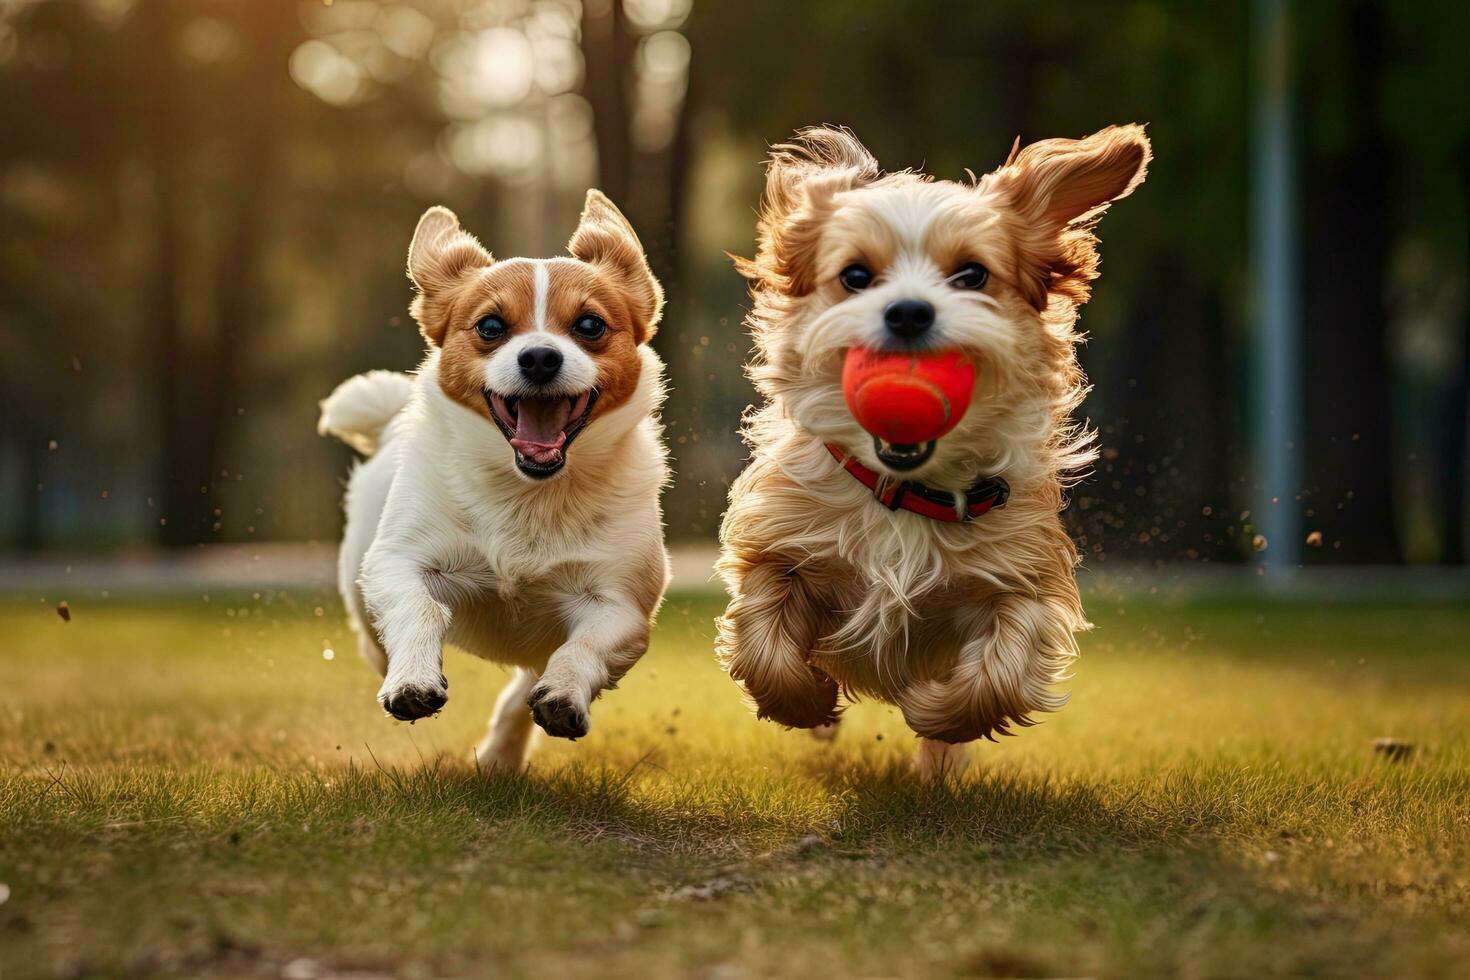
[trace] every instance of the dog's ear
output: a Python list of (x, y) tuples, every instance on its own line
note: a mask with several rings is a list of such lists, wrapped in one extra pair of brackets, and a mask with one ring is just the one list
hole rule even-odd
[(815, 253), (824, 223), (834, 209), (835, 194), (872, 182), (882, 175), (876, 160), (849, 130), (829, 127), (817, 127), (799, 131), (793, 141), (771, 148), (758, 222), (758, 249), (755, 259), (734, 258), (737, 270), (759, 287), (773, 288), (799, 297), (815, 289)]
[(664, 301), (662, 288), (650, 269), (641, 243), (630, 223), (610, 199), (597, 189), (589, 189), (579, 224), (568, 244), (568, 251), (573, 257), (601, 268), (615, 279), (629, 298), (635, 341), (641, 345), (655, 334)]
[(434, 346), (441, 346), (447, 331), (449, 306), (445, 294), (471, 272), (488, 267), (493, 263), (493, 258), (474, 237), (463, 231), (456, 216), (447, 208), (436, 206), (426, 211), (417, 225), (408, 253), (408, 275), (418, 291), (409, 309), (426, 340)]
[(994, 190), (1014, 217), (1012, 225), (1017, 245), (1020, 289), (1038, 310), (1046, 309), (1049, 293), (1060, 293), (1076, 303), (1085, 302), (1098, 263), (1093, 227), (1111, 202), (1128, 196), (1144, 179), (1151, 156), (1151, 145), (1141, 125), (1111, 126), (1081, 140), (1051, 139), (1027, 146), (981, 184), (983, 190)]

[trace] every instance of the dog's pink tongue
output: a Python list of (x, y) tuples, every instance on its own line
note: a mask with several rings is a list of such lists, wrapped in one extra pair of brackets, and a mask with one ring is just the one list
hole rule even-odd
[(566, 440), (565, 429), (570, 419), (571, 407), (566, 398), (538, 398), (526, 397), (516, 403), (516, 431), (510, 443), (521, 455), (539, 464), (549, 464), (558, 460)]

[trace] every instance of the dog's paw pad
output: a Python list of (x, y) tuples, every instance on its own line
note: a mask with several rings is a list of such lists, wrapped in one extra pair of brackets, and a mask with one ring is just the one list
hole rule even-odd
[(380, 697), (380, 701), (387, 713), (396, 719), (410, 722), (433, 715), (443, 708), (447, 701), (447, 686), (429, 687), (406, 685), (385, 693)]
[(586, 712), (567, 697), (553, 694), (549, 690), (538, 688), (531, 692), (527, 702), (535, 721), (548, 735), (575, 740), (586, 735), (590, 729), (590, 721)]

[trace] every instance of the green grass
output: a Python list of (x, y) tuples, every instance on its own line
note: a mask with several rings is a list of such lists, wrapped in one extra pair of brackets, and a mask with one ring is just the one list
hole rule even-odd
[[(451, 702), (441, 717), (409, 727), (384, 719), (372, 701), (377, 679), (357, 661), (335, 605), (274, 594), (149, 605), (71, 596), (73, 620), (63, 624), (50, 600), (0, 602), (0, 792), (0, 976), (269, 975), (326, 971), (428, 976), (1066, 976), (1451, 975), (1470, 955), (1470, 613), (1455, 607), (1096, 602), (1068, 708), (1015, 738), (980, 745), (972, 772), (958, 784), (920, 788), (906, 770), (913, 744), (895, 711), (872, 703), (854, 707), (833, 745), (753, 720), (711, 658), (713, 600), (671, 599), (646, 660), (594, 709), (594, 733), (580, 743), (543, 743), (530, 776), (481, 778), (467, 761), (504, 674), (464, 655), (450, 655)], [(1371, 751), (1378, 735), (1412, 741), (1413, 757), (1395, 764)]]

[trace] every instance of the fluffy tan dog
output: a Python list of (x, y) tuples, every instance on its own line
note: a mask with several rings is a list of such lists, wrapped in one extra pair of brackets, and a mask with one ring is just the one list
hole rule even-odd
[[(748, 372), (767, 403), (745, 420), (753, 460), (731, 489), (719, 567), (732, 599), (719, 625), (719, 657), (760, 716), (793, 727), (820, 729), (838, 720), (841, 697), (870, 696), (895, 704), (921, 739), (917, 765), (925, 777), (964, 767), (964, 743), (1031, 724), (1033, 712), (1056, 710), (1067, 698), (1053, 689), (1077, 654), (1074, 633), (1088, 626), (1073, 577), (1078, 555), (1059, 518), (1065, 486), (1094, 459), (1093, 433), (1071, 417), (1087, 390), (1075, 356), (1075, 318), (1097, 274), (1095, 224), (1110, 202), (1128, 195), (1143, 179), (1152, 150), (1141, 126), (1108, 127), (1082, 140), (1049, 139), (1014, 152), (1003, 167), (966, 185), (911, 172), (886, 173), (850, 132), (809, 129), (771, 152), (756, 258), (737, 262), (752, 284), (755, 355)], [(841, 380), (844, 357), (851, 348), (962, 351), (978, 368), (970, 407), (954, 430), (924, 447), (889, 446), (860, 428), (845, 403)]]

